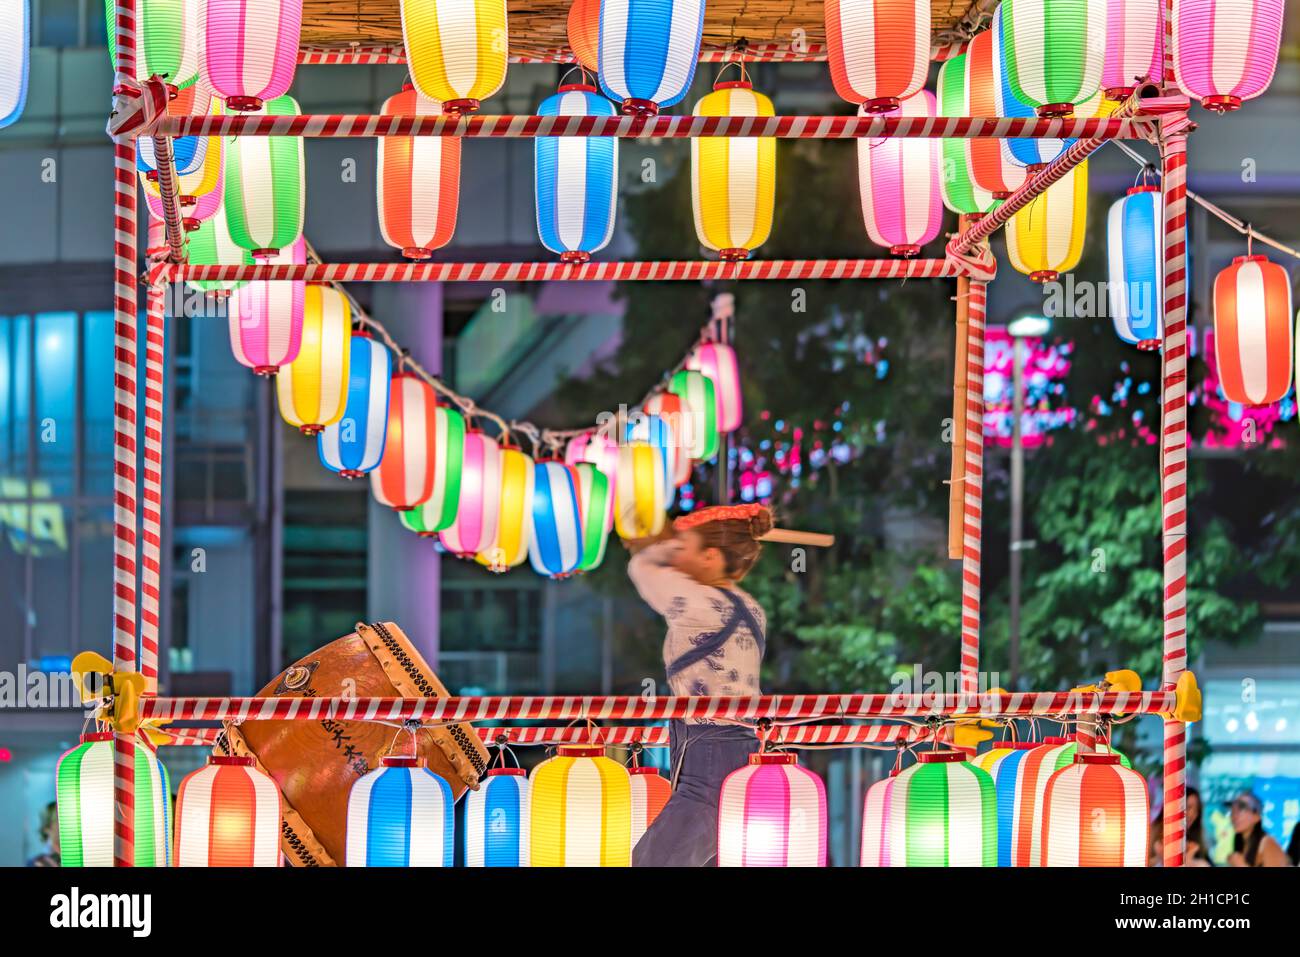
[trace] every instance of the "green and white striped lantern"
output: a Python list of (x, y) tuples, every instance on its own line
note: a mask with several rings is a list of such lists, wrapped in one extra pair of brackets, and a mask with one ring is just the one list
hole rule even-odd
[(1002, 46), (1007, 81), (1014, 96), (1023, 103), (1035, 107), (1040, 117), (1070, 116), (1075, 106), (1088, 100), (1099, 91), (1106, 50), (1107, 6), (1105, 0), (1004, 0), (1002, 7)]
[(895, 777), (890, 799), (889, 818), (890, 866), (929, 867), (997, 867), (997, 818), (994, 785), (991, 775), (967, 762), (963, 753), (956, 751), (921, 752), (916, 763)]
[(400, 520), (406, 528), (428, 538), (451, 526), (456, 518), (459, 504), (465, 439), (465, 423), (460, 411), (438, 403), (435, 411), (433, 463), (433, 492), (429, 499), (412, 509), (399, 511)]
[[(974, 181), (971, 157), (971, 140), (964, 138), (945, 138), (941, 140), (942, 152), (941, 183), (943, 204), (950, 210), (959, 214), (983, 214), (998, 204), (990, 192), (978, 188)], [(939, 71), (937, 82), (938, 114), (944, 117), (964, 117), (970, 115), (967, 76), (967, 54), (963, 53), (944, 62)]]
[[(305, 173), (303, 141), (301, 137), (279, 136), (227, 137), (224, 200), (230, 236), (234, 243), (259, 258), (270, 258), (293, 243), (302, 235), (305, 205)], [(301, 111), (294, 97), (284, 95), (271, 100), (245, 115), (299, 116)]]
[(604, 557), (607, 543), (614, 524), (613, 497), (609, 478), (594, 463), (582, 462), (573, 466), (577, 474), (579, 500), (582, 518), (583, 555), (579, 571), (590, 571), (600, 565)]
[[(80, 744), (60, 757), (56, 771), (56, 789), (61, 865), (71, 867), (111, 867), (114, 862), (114, 735), (109, 731), (83, 735)], [(167, 867), (170, 861), (171, 831), (170, 785), (167, 771), (154, 751), (138, 739), (135, 743), (134, 778), (135, 811), (134, 828), (134, 859), (136, 867)]]
[[(255, 263), (250, 252), (234, 243), (230, 236), (224, 201), (212, 217), (201, 222), (199, 228), (186, 234), (188, 264), (193, 265), (251, 265)], [(246, 281), (202, 280), (186, 279), (187, 286), (203, 291), (226, 291), (236, 289), (246, 285)]]
[(717, 455), (720, 444), (716, 402), (716, 388), (714, 382), (701, 372), (690, 370), (680, 370), (672, 376), (667, 390), (683, 399), (690, 411), (693, 425), (690, 458), (705, 462)]
[[(198, 75), (200, 27), (199, 22), (199, 0), (136, 0), (136, 80), (143, 81), (156, 73), (170, 85), (182, 90), (194, 83)], [(107, 39), (112, 67), (117, 70), (115, 14), (116, 0), (105, 0)]]

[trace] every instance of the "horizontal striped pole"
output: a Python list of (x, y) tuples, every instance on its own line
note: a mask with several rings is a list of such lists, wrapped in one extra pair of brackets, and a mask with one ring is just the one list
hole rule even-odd
[(756, 137), (836, 139), (895, 137), (924, 138), (1085, 138), (1089, 140), (1148, 139), (1156, 129), (1154, 118), (1065, 118), (788, 116), (761, 117), (672, 115), (640, 116), (437, 115), (433, 116), (362, 115), (295, 115), (227, 114), (216, 116), (167, 116), (160, 119), (156, 133), (172, 136), (252, 135), (320, 137), (329, 138), (402, 136), (499, 137), (527, 138), (556, 136), (645, 138)]
[(782, 720), (860, 717), (916, 717), (949, 715), (988, 716), (1133, 713), (1170, 713), (1175, 708), (1174, 692), (1072, 692), (1064, 691), (967, 694), (788, 695), (745, 697), (616, 697), (594, 696), (400, 698), (263, 698), (154, 698), (141, 702), (142, 718), (164, 721), (195, 720), (245, 721), (256, 720), (320, 720), (324, 719), (392, 721), (416, 720), (441, 721), (675, 719)]

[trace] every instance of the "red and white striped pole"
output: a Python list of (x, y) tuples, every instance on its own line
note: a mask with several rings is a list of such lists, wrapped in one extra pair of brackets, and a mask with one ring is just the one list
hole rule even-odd
[(983, 465), (984, 361), (987, 282), (971, 279), (968, 287), (967, 318), (968, 322), (965, 436), (965, 461), (963, 487), (962, 609), (961, 618), (961, 683), (963, 694), (977, 695), (980, 662), (981, 568)]
[[(141, 514), (140, 671), (146, 680), (146, 694), (157, 694), (161, 591), (162, 454), (164, 403), (164, 363), (166, 283), (159, 283), (148, 286), (146, 298), (144, 413)], [(167, 251), (166, 229), (160, 221), (150, 221), (148, 245), (150, 256)]]

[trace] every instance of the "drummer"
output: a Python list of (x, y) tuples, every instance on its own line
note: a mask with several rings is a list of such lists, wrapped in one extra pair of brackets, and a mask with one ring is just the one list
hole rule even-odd
[[(666, 620), (667, 630), (663, 652), (670, 692), (677, 696), (760, 696), (759, 673), (765, 645), (765, 612), (739, 584), (760, 556), (760, 538), (773, 528), (771, 512), (759, 504), (707, 508), (679, 518), (658, 537), (625, 542), (632, 554), (627, 573), (643, 599)], [(758, 745), (754, 731), (736, 725), (688, 718), (670, 725), (673, 795), (633, 850), (633, 866), (706, 866), (716, 864), (718, 805), (723, 778), (745, 764)]]

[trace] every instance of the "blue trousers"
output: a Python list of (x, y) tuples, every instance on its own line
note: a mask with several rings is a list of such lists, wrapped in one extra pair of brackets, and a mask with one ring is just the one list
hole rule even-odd
[(666, 805), (633, 849), (632, 862), (635, 867), (689, 867), (712, 866), (716, 864), (719, 795), (722, 783), (727, 775), (747, 764), (749, 755), (758, 750), (758, 741), (752, 730), (733, 725), (702, 725), (673, 721), (670, 726), (670, 750), (673, 773), (673, 793)]

